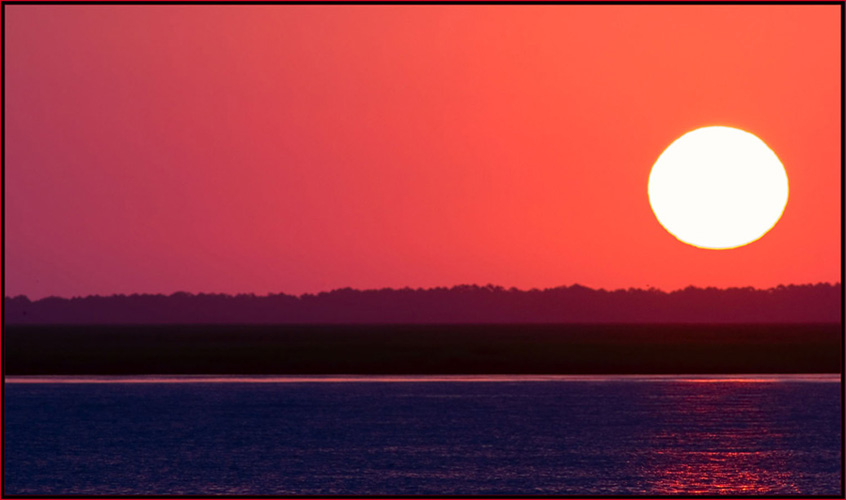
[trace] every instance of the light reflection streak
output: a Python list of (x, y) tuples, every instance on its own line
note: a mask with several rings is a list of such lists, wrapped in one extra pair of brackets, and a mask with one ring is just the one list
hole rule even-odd
[(704, 452), (702, 453), (688, 453), (673, 457), (675, 464), (665, 469), (658, 479), (651, 484), (650, 491), (658, 495), (744, 494), (760, 495), (765, 494), (796, 494), (801, 492), (792, 480), (790, 472), (785, 470), (777, 471), (768, 470), (761, 464), (767, 460), (767, 453), (753, 452), (744, 453), (722, 452)]
[[(645, 481), (645, 490), (657, 495), (724, 495), (800, 494), (790, 467), (790, 448), (784, 445), (783, 422), (778, 422), (764, 409), (773, 406), (768, 393), (750, 389), (746, 382), (759, 380), (754, 377), (726, 377), (711, 386), (704, 386), (693, 394), (679, 385), (665, 385), (660, 400), (669, 402), (653, 409), (654, 413), (649, 417), (666, 429), (641, 438), (651, 446), (638, 473)], [(804, 377), (788, 377), (788, 380), (810, 380)], [(702, 382), (707, 380), (697, 379), (685, 382)]]
[(477, 382), (481, 383), (502, 382), (514, 383), (525, 382), (589, 382), (593, 383), (612, 382), (656, 382), (679, 383), (732, 384), (803, 382), (808, 383), (840, 383), (840, 374), (744, 374), (742, 375), (377, 375), (325, 375), (321, 376), (235, 375), (151, 375), (125, 376), (5, 376), (5, 383), (14, 384), (175, 384), (198, 383), (260, 383), (283, 384), (310, 383), (412, 383)]

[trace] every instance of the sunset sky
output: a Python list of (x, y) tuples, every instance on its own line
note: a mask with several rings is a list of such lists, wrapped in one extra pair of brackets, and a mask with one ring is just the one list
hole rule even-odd
[[(5, 294), (38, 297), (125, 293), (308, 293), (340, 288), (425, 287), (476, 284), (545, 288), (577, 283), (596, 288), (716, 286), (767, 286), (840, 280), (840, 6), (551, 5), (547, 6), (345, 6), (5, 5)], [(706, 250), (683, 244), (662, 228), (649, 206), (647, 183), (651, 167), (668, 144), (686, 132), (709, 124), (737, 127), (757, 135), (778, 155), (789, 177), (789, 199), (781, 221), (759, 241), (733, 250)]]

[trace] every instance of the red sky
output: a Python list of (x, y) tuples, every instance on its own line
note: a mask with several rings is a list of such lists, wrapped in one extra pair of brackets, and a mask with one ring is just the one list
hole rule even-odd
[[(191, 292), (304, 293), (340, 288), (427, 287), (469, 283), (541, 288), (574, 284), (603, 288), (713, 286), (756, 286), (840, 280), (840, 6), (797, 6), (447, 6), (102, 6), (6, 5), (5, 293), (27, 296)], [(681, 243), (660, 226), (648, 205), (647, 182), (651, 166), (666, 147), (684, 132), (707, 125), (731, 125), (756, 134), (777, 153), (789, 176), (790, 197), (782, 219), (763, 239), (733, 250), (704, 250)]]

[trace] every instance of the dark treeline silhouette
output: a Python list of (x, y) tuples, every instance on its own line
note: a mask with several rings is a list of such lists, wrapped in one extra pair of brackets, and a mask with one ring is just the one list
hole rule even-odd
[(578, 285), (541, 290), (522, 290), (492, 286), (461, 285), (449, 288), (357, 290), (349, 288), (301, 296), (274, 294), (268, 296), (176, 293), (168, 296), (147, 294), (92, 296), (71, 299), (52, 297), (31, 301), (25, 295), (4, 299), (5, 324), (334, 324), (533, 323), (837, 323), (841, 321), (842, 290), (839, 284), (816, 284), (780, 286), (768, 289), (740, 288), (719, 289), (690, 287), (670, 293), (655, 289), (596, 290)]

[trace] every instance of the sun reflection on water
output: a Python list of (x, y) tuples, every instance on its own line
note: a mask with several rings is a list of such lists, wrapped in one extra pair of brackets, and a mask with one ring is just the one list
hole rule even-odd
[[(744, 495), (777, 494), (796, 494), (802, 492), (796, 485), (791, 468), (787, 463), (795, 452), (784, 440), (783, 423), (776, 420), (763, 409), (773, 405), (766, 392), (748, 390), (750, 379), (735, 380), (727, 379), (713, 380), (699, 379), (660, 387), (667, 402), (659, 407), (660, 411), (650, 417), (668, 424), (664, 429), (678, 429), (681, 425), (685, 431), (659, 432), (645, 438), (653, 445), (646, 462), (648, 466), (639, 472), (646, 481), (645, 490), (657, 495), (731, 494)], [(694, 392), (684, 388), (692, 384), (701, 384), (710, 383)]]
[(663, 495), (694, 494), (787, 494), (800, 492), (793, 482), (789, 472), (772, 472), (762, 473), (761, 463), (767, 459), (766, 454), (758, 452), (731, 452), (713, 451), (676, 454), (670, 454), (673, 464), (664, 469), (651, 487), (652, 492)]

